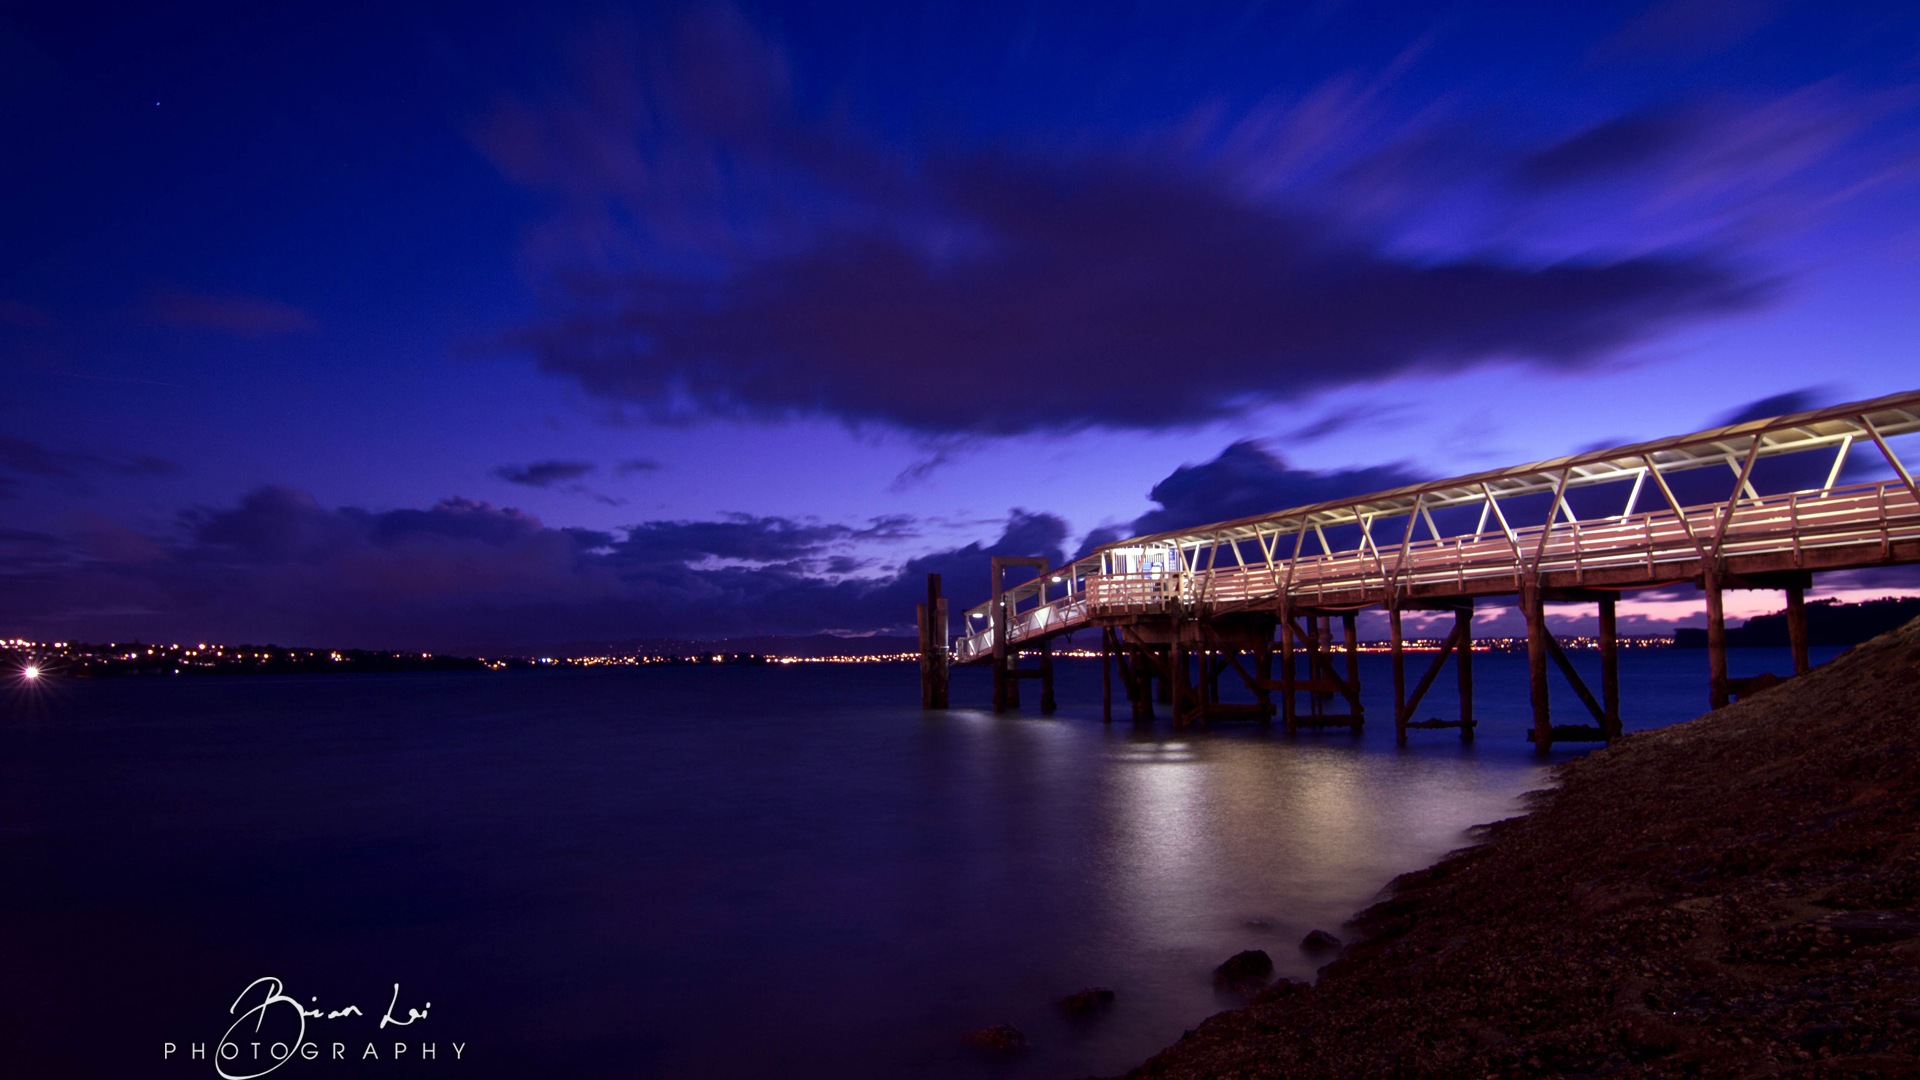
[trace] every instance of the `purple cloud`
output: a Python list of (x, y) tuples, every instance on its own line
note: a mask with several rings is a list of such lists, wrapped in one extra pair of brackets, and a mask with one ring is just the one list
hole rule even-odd
[(741, 514), (714, 521), (650, 521), (630, 527), (625, 538), (613, 548), (618, 562), (642, 565), (664, 563), (692, 564), (709, 559), (770, 563), (788, 563), (821, 555), (829, 545), (853, 539), (859, 530), (843, 525), (801, 523), (778, 517), (760, 517)]
[(1015, 514), (999, 541), (925, 555), (892, 572), (877, 572), (853, 545), (896, 542), (914, 535), (913, 519), (895, 516), (852, 525), (738, 515), (717, 521), (646, 522), (612, 532), (551, 527), (523, 511), (455, 497), (426, 508), (382, 511), (324, 507), (303, 490), (265, 486), (226, 506), (192, 511), (171, 534), (150, 535), (102, 520), (71, 536), (0, 534), (0, 628), (31, 635), (131, 639), (205, 638), (476, 652), (579, 638), (708, 637), (761, 633), (897, 630), (908, 627), (928, 569), (951, 574), (957, 603), (984, 597), (988, 555), (1056, 550), (1066, 527), (1055, 517)]
[(1833, 394), (1822, 387), (1807, 387), (1766, 396), (1730, 410), (1711, 423), (1710, 427), (1731, 426), (1754, 420), (1767, 419), (1783, 415), (1817, 409), (1834, 402)]
[(1614, 117), (1523, 157), (1518, 173), (1522, 183), (1541, 189), (1607, 180), (1668, 160), (1699, 141), (1705, 117), (1673, 110), (1650, 110)]
[(1728, 49), (1748, 39), (1777, 17), (1780, 5), (1774, 0), (1660, 0), (1619, 30), (1597, 50), (1600, 57), (1642, 63), (1650, 56), (1664, 56), (1694, 58)]
[[(514, 104), (499, 111), (475, 137), (506, 177), (554, 196), (557, 215), (528, 238), (534, 263), (550, 274), (551, 317), (513, 338), (545, 370), (657, 417), (826, 417), (942, 435), (1162, 427), (1229, 418), (1253, 405), (1413, 372), (1505, 363), (1576, 369), (1684, 323), (1746, 309), (1767, 299), (1767, 288), (1729, 261), (1694, 252), (1544, 261), (1477, 254), (1409, 256), (1334, 219), (1298, 194), (1260, 181), (1283, 170), (1272, 147), (1243, 132), (1184, 158), (1160, 141), (1048, 155), (992, 148), (903, 159), (881, 155), (849, 120), (811, 118), (796, 106), (785, 57), (733, 12), (709, 8), (687, 22), (671, 49), (639, 42), (596, 46), (581, 64), (578, 88), (544, 105)], [(1321, 93), (1260, 131), (1313, 129), (1329, 140), (1368, 114), (1369, 93)], [(1057, 387), (1057, 393), (1012, 393), (1011, 387)]]
[(1410, 485), (1432, 478), (1399, 464), (1326, 471), (1295, 469), (1256, 440), (1242, 440), (1227, 447), (1214, 460), (1198, 465), (1183, 465), (1153, 487), (1149, 495), (1159, 506), (1132, 522), (1133, 535), (1144, 535), (1266, 513)]
[[(944, 594), (949, 598), (949, 609), (957, 621), (960, 613), (988, 599), (991, 556), (1045, 557), (1056, 568), (1065, 562), (1064, 544), (1070, 531), (1066, 522), (1055, 515), (1016, 509), (1011, 513), (1002, 535), (991, 544), (972, 544), (908, 560), (895, 583), (887, 591), (888, 603), (903, 604), (906, 611), (913, 612), (913, 604), (925, 599), (925, 574), (942, 574)], [(1010, 572), (1009, 582), (1022, 581), (1022, 572)]]
[(547, 488), (563, 482), (576, 481), (596, 470), (596, 466), (590, 462), (568, 461), (541, 461), (522, 466), (504, 465), (493, 470), (494, 475), (514, 484), (540, 488)]
[(246, 338), (265, 338), (317, 331), (318, 322), (302, 309), (277, 300), (233, 294), (211, 294), (171, 289), (157, 292), (149, 302), (149, 312), (162, 323), (180, 329), (213, 331)]
[(141, 477), (156, 477), (172, 475), (180, 471), (176, 463), (150, 455), (113, 456), (78, 450), (62, 450), (19, 438), (0, 435), (0, 497), (8, 496), (22, 478), (54, 483), (72, 491), (86, 490), (88, 476), (104, 474)]
[[(1518, 358), (1560, 369), (1580, 367), (1677, 322), (1757, 304), (1764, 291), (1728, 267), (1681, 257), (1525, 266), (1478, 258), (1415, 264), (1342, 241), (1309, 222), (1246, 203), (1207, 183), (1151, 174), (1117, 161), (1056, 168), (984, 160), (928, 169), (958, 215), (983, 237), (980, 250), (957, 257), (928, 252), (912, 237), (882, 230), (844, 235), (795, 255), (759, 260), (710, 288), (636, 277), (608, 286), (616, 298), (526, 335), (543, 369), (573, 377), (591, 392), (663, 413), (676, 409), (750, 417), (822, 414), (928, 432), (1015, 433), (1089, 426), (1154, 427), (1231, 417), (1253, 400), (1274, 401), (1418, 370), (1443, 370)], [(1009, 394), (1021, 385), (1074, 387), (1063, 394)]]

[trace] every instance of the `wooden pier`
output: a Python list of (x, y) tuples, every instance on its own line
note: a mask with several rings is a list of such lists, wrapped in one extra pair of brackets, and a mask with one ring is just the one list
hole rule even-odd
[[(1723, 594), (1733, 588), (1784, 592), (1796, 675), (1808, 670), (1804, 596), (1817, 572), (1920, 562), (1920, 488), (1887, 440), (1920, 431), (1920, 390), (1849, 404), (1112, 543), (1057, 569), (1041, 558), (993, 559), (991, 599), (966, 614), (951, 647), (936, 581), (922, 622), (923, 704), (945, 707), (947, 664), (992, 664), (995, 709), (1018, 708), (1021, 680), (1038, 679), (1042, 711), (1053, 709), (1052, 641), (1075, 631), (1097, 631), (1103, 660), (1103, 714), (1111, 720), (1116, 678), (1136, 721), (1152, 720), (1156, 703), (1167, 706), (1176, 727), (1232, 717), (1279, 718), (1287, 730), (1362, 727), (1355, 617), (1363, 609), (1384, 609), (1390, 633), (1396, 735), (1403, 743), (1411, 730), (1448, 729), (1473, 738), (1472, 626), (1475, 602), (1492, 597), (1521, 610), (1527, 630), (1533, 725), (1528, 737), (1543, 752), (1556, 742), (1609, 740), (1621, 734), (1615, 610), (1621, 592), (1692, 583), (1707, 599), (1708, 702), (1714, 709), (1759, 685), (1728, 672)], [(1598, 696), (1582, 679), (1547, 626), (1550, 605), (1597, 605), (1601, 670)], [(1401, 616), (1409, 612), (1452, 613), (1452, 628), (1424, 672), (1408, 688)], [(1416, 720), (1417, 709), (1449, 662), (1457, 668), (1458, 716)], [(1554, 724), (1550, 710), (1551, 669), (1558, 669), (1592, 723)], [(1842, 484), (1848, 464), (1865, 458), (1892, 475), (1884, 481)], [(1220, 683), (1232, 676), (1253, 693), (1252, 704), (1221, 701)], [(1724, 490), (1707, 501), (1680, 498), (1709, 486)], [(1035, 571), (1033, 578), (1008, 586), (1010, 568)]]

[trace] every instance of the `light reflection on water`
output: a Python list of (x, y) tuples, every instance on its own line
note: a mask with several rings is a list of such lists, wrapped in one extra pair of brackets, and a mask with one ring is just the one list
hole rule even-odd
[[(1124, 1070), (1231, 1002), (1211, 988), (1210, 968), (1241, 948), (1266, 948), (1283, 976), (1312, 977), (1296, 943), (1313, 927), (1336, 931), (1390, 879), (1466, 842), (1466, 827), (1517, 812), (1516, 796), (1544, 780), (1524, 741), (1524, 659), (1476, 658), (1484, 725), (1477, 745), (1426, 731), (1405, 751), (1393, 747), (1378, 665), (1365, 672), (1374, 722), (1366, 732), (1285, 737), (1247, 725), (1207, 735), (1097, 723), (1098, 668), (1062, 662), (1061, 715), (919, 712), (912, 667), (647, 670), (633, 673), (143, 680), (64, 684), (29, 711), (0, 705), (0, 855), (0, 937), (9, 971), (0, 1011), (35, 1021), (0, 1033), (0, 1058), (44, 1074), (118, 1076), (150, 1073), (163, 1041), (215, 1040), (226, 1005), (245, 983), (269, 973), (324, 1001), (382, 1005), (394, 980), (432, 1000), (434, 1034), (469, 1044), (462, 1077), (812, 1076), (1059, 1077)], [(1691, 656), (1627, 654), (1629, 727), (1682, 719), (1705, 693)], [(958, 1045), (961, 1032), (1006, 1021), (1029, 1033), (1035, 1048), (1007, 1064)], [(1084, 1025), (1058, 1015), (1053, 1000), (1094, 984), (1118, 991), (1111, 1013)], [(143, 1010), (105, 1026), (88, 1006), (103, 978)], [(961, 671), (955, 700), (985, 701), (979, 672)]]

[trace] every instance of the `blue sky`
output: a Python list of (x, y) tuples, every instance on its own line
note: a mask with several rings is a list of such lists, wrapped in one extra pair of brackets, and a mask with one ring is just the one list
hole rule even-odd
[(1330, 476), (1444, 475), (1697, 428), (1775, 394), (1813, 405), (1913, 388), (1920, 257), (1920, 12), (1902, 5), (1677, 2), (1647, 5), (1109, 4), (287, 5), (79, 5), (1, 16), (0, 379), (0, 632), (63, 637), (275, 639), (284, 643), (482, 649), (576, 639), (888, 628), (910, 615), (911, 573), (983, 576), (987, 550), (1073, 550), (1156, 509), (1155, 484), (1254, 439), (1275, 505)]

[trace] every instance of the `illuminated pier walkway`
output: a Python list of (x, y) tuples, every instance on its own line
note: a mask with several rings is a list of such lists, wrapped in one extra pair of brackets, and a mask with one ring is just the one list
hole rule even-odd
[[(966, 613), (950, 651), (945, 646), (945, 606), (933, 582), (923, 636), (928, 704), (945, 704), (944, 656), (959, 664), (993, 664), (995, 707), (1017, 707), (1022, 679), (1040, 679), (1043, 709), (1052, 708), (1050, 641), (1080, 629), (1100, 632), (1109, 719), (1115, 671), (1137, 719), (1150, 719), (1155, 699), (1169, 706), (1176, 726), (1238, 714), (1282, 717), (1288, 729), (1362, 724), (1353, 616), (1366, 608), (1386, 609), (1391, 636), (1398, 736), (1410, 728), (1447, 727), (1472, 735), (1471, 617), (1477, 598), (1515, 596), (1528, 625), (1535, 744), (1611, 738), (1619, 733), (1614, 607), (1619, 592), (1693, 582), (1707, 597), (1711, 705), (1754, 688), (1727, 673), (1722, 599), (1725, 589), (1778, 588), (1786, 592), (1797, 675), (1807, 669), (1803, 594), (1815, 572), (1920, 562), (1920, 490), (1888, 440), (1920, 430), (1920, 390), (1886, 397), (1112, 543), (1057, 569), (1038, 559), (994, 559), (992, 600)], [(1603, 692), (1589, 692), (1545, 626), (1546, 603), (1598, 604)], [(1409, 694), (1400, 639), (1403, 611), (1453, 611), (1454, 632)], [(1419, 701), (1451, 656), (1459, 666), (1460, 716), (1413, 721)], [(1548, 663), (1561, 668), (1595, 724), (1554, 726), (1548, 710)], [(1221, 702), (1218, 682), (1231, 671), (1254, 693), (1252, 705)], [(1882, 482), (1844, 483), (1849, 464), (1891, 476)], [(1035, 578), (1007, 588), (1006, 571), (1019, 566), (1038, 571)], [(1331, 627), (1343, 624), (1345, 663), (1337, 666)], [(1022, 668), (1021, 654), (1036, 655), (1039, 667)]]

